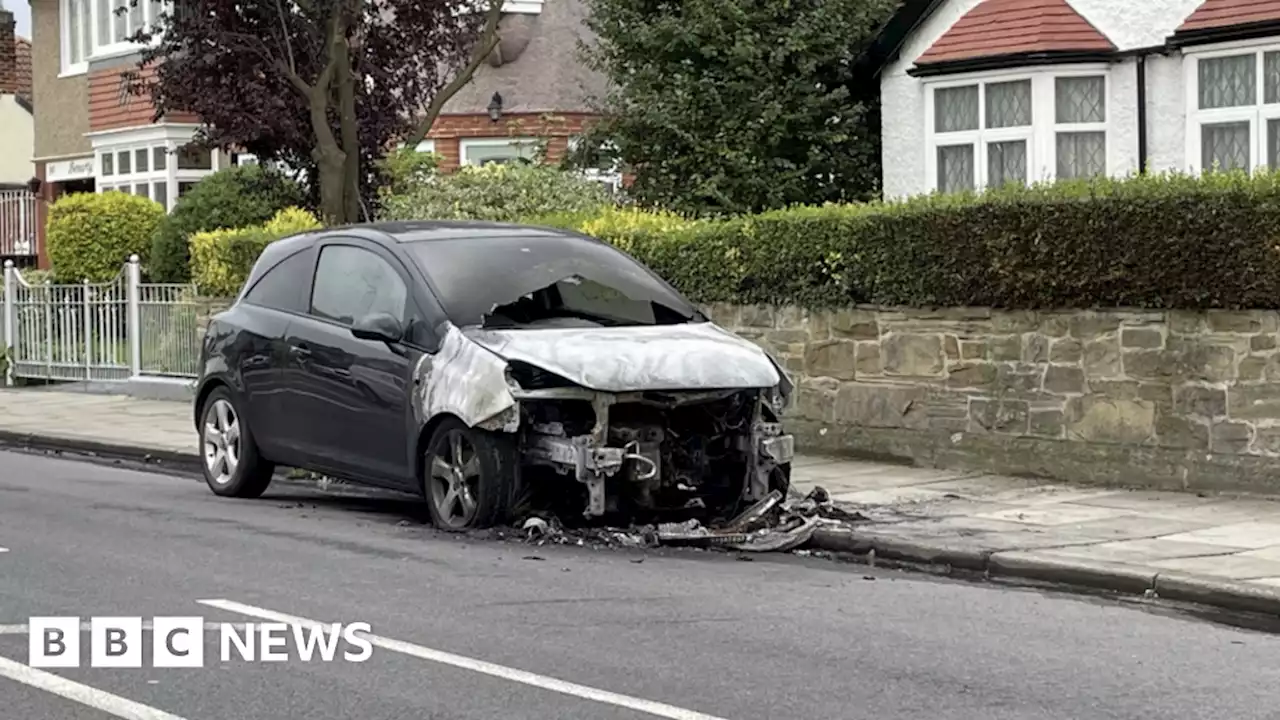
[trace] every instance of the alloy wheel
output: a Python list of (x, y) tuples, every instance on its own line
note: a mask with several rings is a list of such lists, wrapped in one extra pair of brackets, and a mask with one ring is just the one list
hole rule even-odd
[(234, 408), (227, 399), (219, 398), (213, 402), (205, 414), (204, 433), (204, 457), (209, 476), (217, 485), (228, 484), (234, 476), (240, 459), (241, 442), (241, 428)]
[(456, 429), (448, 432), (430, 459), (429, 479), (431, 501), (435, 508), (437, 517), (450, 528), (459, 529), (467, 527), (474, 521), (477, 512), (481, 471), (478, 453), (476, 449), (461, 430)]

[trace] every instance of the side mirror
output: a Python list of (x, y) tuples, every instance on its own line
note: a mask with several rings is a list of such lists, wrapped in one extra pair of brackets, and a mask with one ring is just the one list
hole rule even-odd
[(372, 313), (356, 320), (351, 329), (352, 335), (359, 339), (382, 342), (389, 344), (398, 343), (403, 337), (404, 330), (399, 320), (391, 315), (384, 313)]

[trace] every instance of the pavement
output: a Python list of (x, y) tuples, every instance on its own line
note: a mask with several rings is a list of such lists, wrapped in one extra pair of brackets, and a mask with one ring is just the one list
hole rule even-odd
[[(891, 560), (953, 572), (1071, 584), (1165, 600), (1212, 605), (1235, 611), (1280, 615), (1280, 501), (1259, 497), (1231, 497), (1062, 485), (1027, 479), (871, 463), (831, 457), (803, 456), (793, 466), (793, 487), (802, 495), (821, 485), (838, 503), (865, 513), (872, 522), (820, 531), (814, 541), (816, 550), (853, 552), (872, 562)], [(93, 393), (0, 389), (0, 442), (39, 447), (94, 452), (186, 469), (199, 468), (190, 404)]]
[[(190, 474), (169, 475), (18, 452), (0, 452), (0, 607), (0, 717), (27, 720), (226, 720), (232, 718), (334, 720), (546, 720), (765, 720), (775, 718), (843, 718), (854, 720), (1264, 719), (1276, 717), (1280, 637), (1204, 621), (1148, 603), (978, 583), (787, 555), (759, 555), (744, 563), (731, 554), (683, 549), (619, 550), (461, 539), (431, 530), (419, 502), (282, 481), (257, 500), (218, 499)], [(364, 663), (344, 659), (305, 662), (290, 638), (285, 662), (248, 662), (234, 651), (223, 661), (218, 630), (205, 633), (203, 668), (154, 668), (153, 631), (145, 631), (141, 668), (90, 667), (91, 633), (82, 632), (80, 667), (39, 670), (28, 667), (28, 619), (38, 616), (165, 618), (190, 615), (206, 623), (226, 623), (239, 636), (249, 623), (282, 616), (328, 622), (369, 624), (376, 645)]]

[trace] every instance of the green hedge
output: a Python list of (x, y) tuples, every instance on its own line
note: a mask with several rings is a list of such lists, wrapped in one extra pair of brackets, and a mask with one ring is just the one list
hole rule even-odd
[(796, 208), (749, 217), (716, 221), (639, 221), (627, 211), (606, 211), (600, 216), (560, 215), (537, 220), (578, 229), (616, 244), (637, 257), (697, 301), (802, 305), (817, 308), (863, 303), (920, 307), (973, 305), (1012, 308), (1144, 307), (1151, 308), (1280, 308), (1280, 174), (1222, 174), (1199, 178), (1170, 175), (1016, 188), (986, 193), (922, 197), (903, 202)]
[[(402, 191), (386, 193), (382, 199), (381, 219), (392, 221), (428, 219), (451, 220), (466, 219), (512, 222), (534, 215), (549, 213), (579, 213), (592, 210), (608, 202), (610, 197), (601, 184), (553, 167), (539, 164), (490, 164), (481, 166), (466, 166), (451, 174), (416, 173), (413, 179), (395, 181)], [(396, 173), (409, 173), (400, 166)]]
[(80, 282), (87, 279), (93, 282), (104, 282), (117, 277), (130, 255), (142, 255), (145, 264), (152, 237), (165, 214), (164, 207), (148, 198), (114, 191), (101, 193), (83, 193), (64, 195), (49, 207), (46, 242), (54, 280), (65, 283)]
[(304, 205), (304, 193), (297, 183), (277, 172), (255, 165), (231, 167), (218, 171), (203, 179), (179, 199), (154, 236), (151, 252), (151, 274), (156, 280), (164, 282), (185, 282), (191, 278), (188, 249), (191, 236), (199, 232), (235, 228), (263, 223), (285, 208)]

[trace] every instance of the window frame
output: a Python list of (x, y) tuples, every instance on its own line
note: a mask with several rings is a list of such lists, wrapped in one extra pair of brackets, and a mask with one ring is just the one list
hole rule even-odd
[[(125, 2), (127, 8), (132, 5), (131, 0), (59, 0), (59, 54), (61, 62), (60, 77), (87, 74), (91, 61), (131, 54), (140, 50), (142, 45), (114, 37), (114, 11), (119, 2)], [(132, 26), (132, 9), (126, 13), (126, 36), (132, 36), (139, 28), (154, 26), (157, 20), (156, 12), (165, 13), (172, 12), (174, 0), (161, 0), (157, 3), (147, 0), (139, 0), (138, 4), (141, 15), (141, 26)], [(79, 61), (73, 61), (70, 33), (72, 11), (77, 5), (83, 8), (80, 31), (81, 37), (77, 39), (83, 47)], [(105, 1), (112, 10), (107, 21), (111, 36), (110, 42), (102, 42), (99, 33), (100, 3)]]
[(472, 148), (512, 147), (526, 144), (535, 147), (539, 141), (537, 137), (516, 137), (494, 138), (460, 138), (459, 143), (459, 165), (480, 167), (483, 163), (471, 162), (467, 152)]
[[(1186, 118), (1185, 136), (1186, 164), (1192, 174), (1198, 175), (1204, 172), (1202, 160), (1202, 130), (1204, 125), (1240, 122), (1249, 122), (1249, 172), (1272, 166), (1268, 161), (1266, 128), (1269, 120), (1280, 120), (1280, 102), (1269, 104), (1265, 102), (1266, 79), (1265, 72), (1265, 55), (1270, 52), (1280, 53), (1280, 42), (1273, 37), (1185, 49), (1183, 60)], [(1199, 65), (1201, 60), (1236, 56), (1249, 54), (1254, 55), (1255, 71), (1254, 103), (1250, 105), (1222, 108), (1200, 109)]]
[[(939, 191), (937, 154), (940, 147), (970, 145), (974, 147), (974, 169), (973, 190), (980, 192), (988, 188), (988, 147), (991, 143), (1024, 140), (1027, 144), (1026, 184), (1058, 180), (1057, 139), (1059, 133), (1103, 132), (1105, 147), (1104, 176), (1115, 174), (1113, 135), (1109, 126), (1113, 111), (1111, 99), (1112, 82), (1110, 66), (1100, 63), (1077, 64), (1036, 68), (1018, 68), (943, 76), (924, 80), (925, 166), (925, 186), (930, 193)], [(1104, 121), (1089, 123), (1058, 123), (1056, 111), (1056, 83), (1059, 78), (1101, 78), (1104, 107)], [(1011, 128), (986, 128), (986, 85), (1030, 80), (1031, 86), (1031, 125)], [(939, 89), (978, 86), (978, 129), (940, 133), (936, 130), (935, 95)]]

